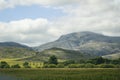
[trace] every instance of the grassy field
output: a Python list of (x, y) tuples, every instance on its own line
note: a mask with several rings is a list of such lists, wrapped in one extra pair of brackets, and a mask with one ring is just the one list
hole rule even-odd
[[(3, 61), (7, 62), (10, 66), (18, 64), (22, 67), (20, 68), (23, 68), (23, 63), (26, 61), (20, 61), (21, 58), (16, 58), (10, 59), (4, 58), (6, 59), (1, 59), (0, 62)], [(43, 67), (43, 62), (40, 62), (30, 61), (28, 62), (32, 69), (33, 68), (38, 68), (39, 66), (39, 68)]]
[(2, 74), (10, 76), (15, 76), (13, 77), (20, 78), (15, 80), (120, 80), (120, 69), (99, 69), (101, 68), (93, 69), (68, 69), (70, 68), (66, 69), (67, 68), (61, 69), (56, 69), (52, 68), (54, 69), (0, 69), (0, 74)]

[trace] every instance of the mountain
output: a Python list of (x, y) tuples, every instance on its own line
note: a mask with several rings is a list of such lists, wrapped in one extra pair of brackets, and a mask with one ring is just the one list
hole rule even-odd
[(30, 49), (31, 48), (25, 45), (14, 42), (0, 42), (0, 47), (17, 47), (22, 48), (26, 48)]
[(12, 42), (0, 42), (0, 58), (22, 58), (31, 56), (35, 55), (35, 51), (34, 51), (29, 47), (18, 43)]
[(71, 50), (67, 50), (59, 48), (50, 48), (52, 49), (47, 49), (41, 52), (37, 52), (36, 55), (33, 56), (28, 58), (20, 59), (22, 60), (26, 61), (24, 60), (31, 61), (48, 61), (49, 57), (53, 55), (55, 55), (60, 61), (69, 60), (79, 60), (84, 59), (82, 60), (87, 59), (89, 59), (94, 57), (94, 55), (85, 54), (78, 51)]
[(63, 35), (58, 39), (58, 40), (44, 44), (40, 46), (34, 48), (34, 50), (38, 51), (40, 52), (45, 50), (46, 49), (50, 49), (56, 47), (56, 48), (60, 48), (68, 50), (73, 50), (88, 54), (97, 55), (97, 56), (101, 56), (109, 54), (114, 54), (112, 53), (120, 52), (120, 37), (113, 37), (107, 36), (100, 34), (91, 32), (87, 32), (87, 31), (85, 32), (79, 32)]

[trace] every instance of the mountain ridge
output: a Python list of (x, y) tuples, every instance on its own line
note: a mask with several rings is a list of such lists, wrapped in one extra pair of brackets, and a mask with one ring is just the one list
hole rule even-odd
[(22, 44), (15, 42), (0, 42), (0, 47), (17, 47), (30, 49), (30, 47), (23, 44)]
[(49, 49), (54, 47), (59, 48), (70, 50), (74, 50), (79, 51), (84, 53), (95, 54), (99, 56), (110, 54), (120, 51), (120, 37), (115, 37), (107, 36), (100, 34), (92, 32), (87, 32), (87, 31), (85, 32), (77, 32), (64, 35), (62, 35), (59, 39), (52, 42), (47, 43), (40, 46), (34, 48), (35, 50), (40, 52), (46, 49)]

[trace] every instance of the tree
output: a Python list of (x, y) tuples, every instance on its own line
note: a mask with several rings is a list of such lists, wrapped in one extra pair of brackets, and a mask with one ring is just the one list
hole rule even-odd
[(105, 62), (105, 61), (102, 57), (98, 57), (97, 59), (96, 57), (96, 64), (101, 64)]
[(15, 64), (17, 65), (12, 65), (11, 68), (21, 68), (19, 64)]
[(58, 62), (57, 57), (53, 55), (53, 56), (50, 57), (48, 63), (51, 64), (58, 64)]
[(9, 64), (7, 62), (3, 61), (0, 63), (0, 68), (10, 68)]
[(111, 63), (114, 64), (119, 64), (120, 66), (120, 59), (116, 60), (111, 60)]
[(30, 67), (28, 62), (24, 62), (23, 65), (25, 68), (32, 68)]
[(104, 59), (101, 57), (96, 57), (98, 58), (88, 60), (87, 63), (98, 64), (100, 64), (105, 63), (105, 59)]

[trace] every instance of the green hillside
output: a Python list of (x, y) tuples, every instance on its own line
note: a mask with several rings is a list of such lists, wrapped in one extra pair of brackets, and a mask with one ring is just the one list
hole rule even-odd
[(47, 61), (48, 59), (51, 55), (55, 55), (60, 61), (67, 60), (76, 60), (87, 59), (95, 57), (93, 56), (95, 55), (85, 54), (78, 51), (68, 50), (57, 48), (50, 48), (52, 49), (48, 49), (41, 52), (37, 52), (35, 56), (23, 59), (23, 60), (34, 61)]
[(26, 48), (14, 47), (0, 47), (0, 57), (1, 59), (6, 58), (22, 58), (31, 56), (35, 55), (35, 52), (31, 50)]

